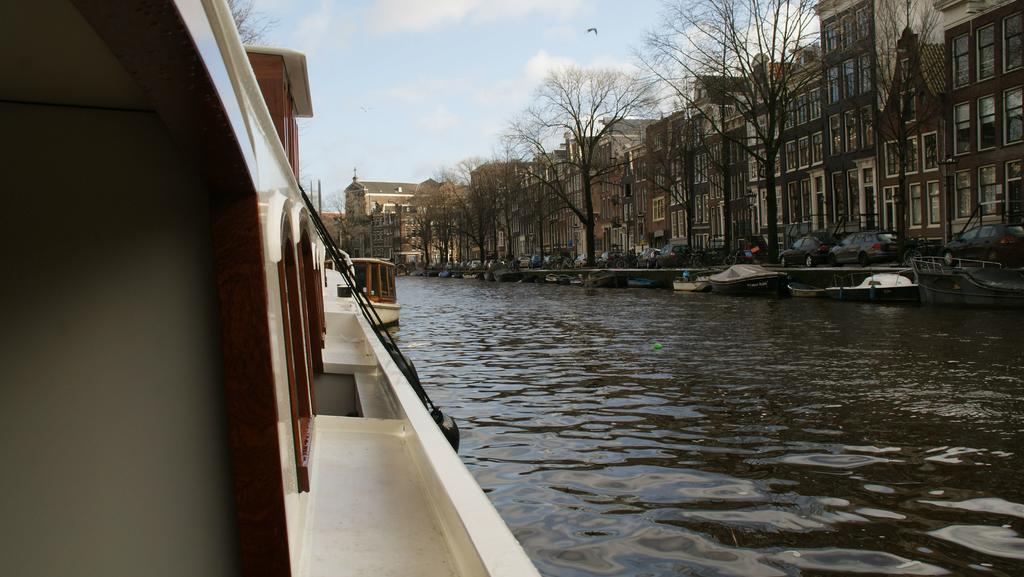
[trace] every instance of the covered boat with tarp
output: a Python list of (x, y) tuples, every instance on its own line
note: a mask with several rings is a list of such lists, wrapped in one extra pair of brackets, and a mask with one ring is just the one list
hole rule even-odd
[(770, 270), (758, 265), (744, 264), (738, 264), (730, 267), (726, 270), (708, 277), (712, 287), (713, 292), (725, 294), (746, 295), (778, 295), (786, 293), (785, 274)]

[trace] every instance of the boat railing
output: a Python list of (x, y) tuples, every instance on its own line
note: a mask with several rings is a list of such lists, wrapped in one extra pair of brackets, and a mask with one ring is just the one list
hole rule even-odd
[(937, 257), (918, 257), (911, 260), (914, 272), (942, 273), (951, 269), (978, 268), (1002, 268), (1002, 264), (996, 262), (970, 259)]
[(381, 344), (409, 383), (424, 406), (454, 449), (458, 450), (458, 428), (452, 420), (444, 415), (438, 406), (434, 404), (423, 387), (413, 363), (404, 355), (385, 326), (381, 318), (366, 296), (358, 286), (352, 271), (351, 260), (338, 248), (304, 189), (299, 184), (299, 190), (316, 231), (324, 245), (328, 256), (350, 289), (354, 301)]

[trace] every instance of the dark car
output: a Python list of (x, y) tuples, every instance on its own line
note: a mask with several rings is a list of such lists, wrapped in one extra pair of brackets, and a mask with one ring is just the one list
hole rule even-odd
[(780, 254), (781, 263), (785, 267), (800, 264), (810, 267), (828, 262), (830, 250), (836, 244), (831, 237), (815, 235), (805, 235), (795, 240), (791, 246)]
[(638, 256), (638, 265), (647, 268), (657, 268), (658, 264), (658, 257), (660, 254), (660, 249), (653, 247), (648, 247)]
[(991, 261), (1000, 263), (1008, 267), (1017, 267), (1024, 266), (1024, 225), (1018, 224), (984, 224), (965, 231), (956, 237), (943, 248), (943, 256), (950, 265), (954, 258)]
[(828, 258), (829, 265), (838, 265), (852, 263), (858, 263), (865, 267), (872, 263), (893, 261), (898, 259), (898, 247), (896, 235), (892, 232), (880, 231), (869, 231), (853, 233), (843, 238), (841, 242), (831, 248)]
[(685, 266), (689, 251), (689, 246), (685, 243), (670, 242), (661, 248), (657, 257), (657, 266), (663, 268), (680, 268)]

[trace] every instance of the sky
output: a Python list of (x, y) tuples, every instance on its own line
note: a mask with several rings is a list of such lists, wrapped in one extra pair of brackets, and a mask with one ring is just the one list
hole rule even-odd
[[(660, 0), (319, 0), (253, 0), (256, 10), (277, 22), (267, 34), (268, 44), (300, 50), (306, 54), (313, 105), (314, 118), (300, 120), (300, 154), (303, 179), (321, 179), (325, 201), (350, 184), (355, 168), (361, 181), (419, 182), (468, 157), (492, 157), (507, 122), (530, 103), (533, 91), (551, 68), (568, 65), (633, 69), (634, 53), (648, 30), (656, 27), (661, 10)], [(586, 31), (597, 27), (597, 35)]]

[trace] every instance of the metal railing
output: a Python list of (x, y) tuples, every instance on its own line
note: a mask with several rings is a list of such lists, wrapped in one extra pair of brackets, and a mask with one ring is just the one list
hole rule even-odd
[(457, 452), (458, 446), (458, 428), (450, 418), (445, 416), (438, 406), (433, 403), (423, 386), (414, 365), (401, 351), (390, 333), (385, 327), (379, 315), (358, 284), (352, 272), (350, 263), (341, 250), (337, 247), (304, 189), (300, 185), (299, 189), (315, 229), (326, 249), (328, 256), (350, 289), (354, 301), (381, 344), (406, 378), (417, 396), (453, 447)]
[(1002, 268), (1002, 264), (996, 262), (970, 259), (935, 257), (918, 257), (912, 259), (911, 263), (915, 272), (920, 272), (941, 273), (953, 269), (976, 268)]

